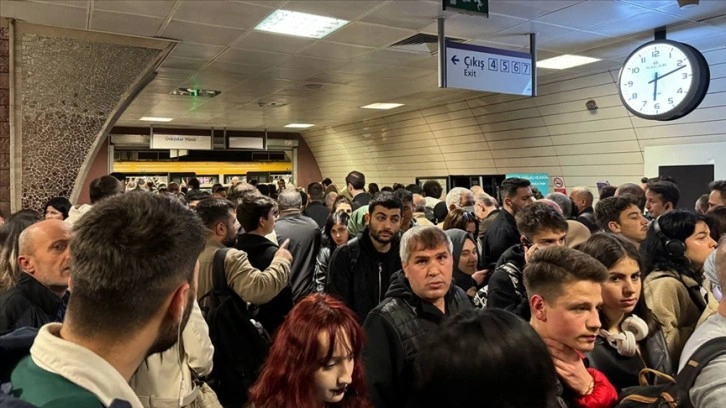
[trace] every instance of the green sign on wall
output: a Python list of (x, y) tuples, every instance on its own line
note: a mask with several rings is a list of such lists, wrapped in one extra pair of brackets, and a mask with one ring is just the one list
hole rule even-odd
[(468, 14), (477, 15), (483, 15), (488, 17), (489, 13), (488, 0), (443, 0), (443, 10), (451, 9), (457, 11)]

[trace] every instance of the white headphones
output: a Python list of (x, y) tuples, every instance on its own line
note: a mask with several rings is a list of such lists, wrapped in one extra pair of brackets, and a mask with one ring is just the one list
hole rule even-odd
[(632, 315), (623, 320), (620, 326), (623, 333), (613, 334), (601, 328), (600, 335), (606, 339), (610, 345), (617, 350), (620, 355), (631, 357), (637, 353), (637, 342), (646, 338), (649, 332), (647, 323), (636, 315)]

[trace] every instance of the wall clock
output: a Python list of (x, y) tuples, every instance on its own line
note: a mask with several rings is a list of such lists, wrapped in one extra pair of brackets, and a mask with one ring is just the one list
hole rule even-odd
[(706, 95), (710, 81), (710, 70), (707, 62), (701, 53), (690, 45), (669, 40), (659, 39), (644, 44), (631, 53), (626, 59), (620, 71), (618, 85), (620, 98), (625, 107), (636, 116), (646, 119), (665, 121), (677, 119), (686, 115), (695, 109)]

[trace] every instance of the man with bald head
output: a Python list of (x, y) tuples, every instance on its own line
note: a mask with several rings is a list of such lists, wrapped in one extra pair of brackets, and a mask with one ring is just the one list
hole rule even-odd
[(0, 333), (23, 327), (40, 327), (47, 323), (62, 321), (65, 313), (70, 267), (69, 243), (71, 226), (63, 221), (51, 219), (35, 223), (23, 231), (19, 238), (19, 248), (18, 265), (23, 272), (16, 286), (12, 288), (0, 296)]

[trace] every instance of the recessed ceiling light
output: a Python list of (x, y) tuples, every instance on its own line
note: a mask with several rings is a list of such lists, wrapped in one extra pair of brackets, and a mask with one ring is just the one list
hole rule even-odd
[(396, 103), (372, 103), (374, 104), (364, 105), (366, 106), (361, 106), (361, 108), (368, 109), (375, 109), (386, 110), (396, 108), (402, 106), (404, 106), (404, 104)]
[(350, 22), (345, 20), (286, 10), (277, 9), (254, 28), (257, 30), (319, 39), (324, 37)]
[(296, 123), (292, 123), (284, 126), (286, 128), (307, 128), (315, 126), (313, 125), (315, 124)]
[(601, 59), (574, 55), (567, 54), (547, 59), (537, 62), (537, 68), (556, 69), (558, 70), (571, 68), (577, 66), (584, 65), (599, 61)]
[(173, 120), (173, 118), (161, 117), (141, 117), (140, 119), (141, 121), (160, 122), (169, 122)]

